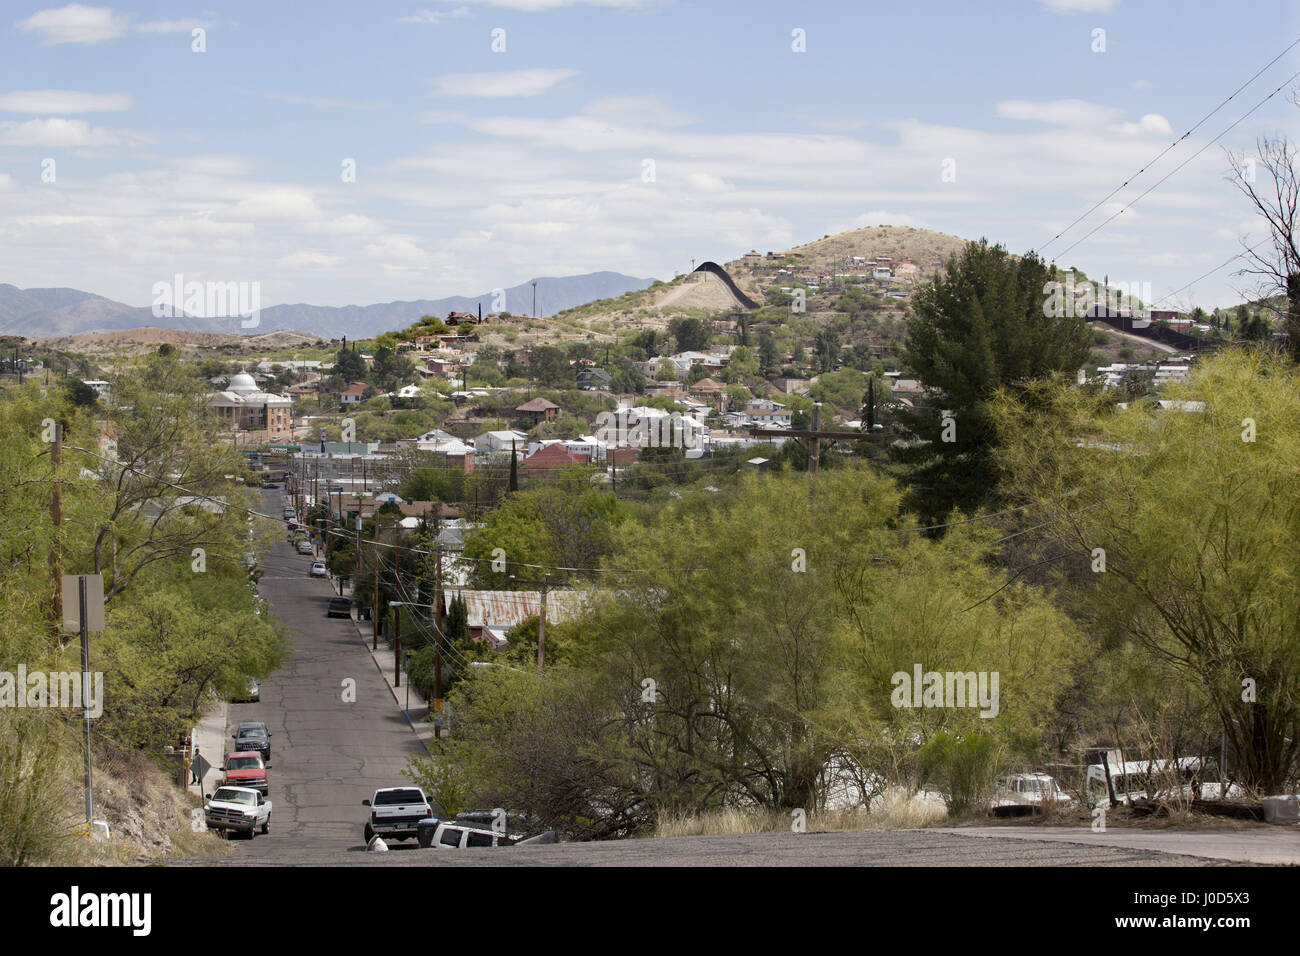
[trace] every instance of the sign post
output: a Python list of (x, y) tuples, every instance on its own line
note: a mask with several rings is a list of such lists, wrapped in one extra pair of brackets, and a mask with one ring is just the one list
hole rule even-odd
[(85, 737), (85, 809), (87, 827), (91, 825), (93, 818), (93, 796), (91, 714), (90, 688), (91, 682), (88, 636), (90, 631), (102, 632), (104, 628), (103, 577), (99, 574), (89, 575), (62, 575), (61, 581), (63, 624), (65, 628), (75, 628), (79, 631), (82, 669), (81, 682)]

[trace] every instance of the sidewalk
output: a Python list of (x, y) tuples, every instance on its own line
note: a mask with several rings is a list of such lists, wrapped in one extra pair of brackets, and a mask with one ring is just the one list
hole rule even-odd
[(198, 747), (200, 753), (212, 767), (204, 778), (202, 786), (190, 783), (191, 776), (187, 771), (186, 780), (188, 793), (196, 793), (201, 797), (203, 793), (211, 793), (219, 781), (226, 745), (229, 739), (227, 733), (228, 705), (227, 701), (221, 701), (219, 706), (203, 716), (191, 733), (192, 744)]
[[(431, 709), (422, 696), (404, 681), (400, 688), (395, 685), (394, 665), (395, 653), (381, 637), (378, 643), (378, 650), (372, 650), (373, 638), (373, 627), (371, 622), (350, 618), (363, 645), (370, 654), (393, 696), (396, 705), (409, 724), (418, 739), (431, 752), (430, 746), (434, 739), (434, 725), (427, 719)], [(411, 706), (407, 710), (408, 698)]]

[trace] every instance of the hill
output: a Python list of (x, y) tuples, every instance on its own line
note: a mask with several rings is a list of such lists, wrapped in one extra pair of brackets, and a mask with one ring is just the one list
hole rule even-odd
[[(532, 311), (533, 286), (536, 282), (537, 310), (543, 316), (587, 302), (647, 287), (655, 280), (604, 271), (566, 277), (539, 277), (504, 290), (499, 296), (494, 289), (477, 296), (464, 296), (339, 307), (291, 304), (262, 307), (256, 332), (291, 329), (313, 338), (363, 338), (406, 326), (425, 315), (445, 316), (450, 311), (477, 311), (481, 305), (484, 314), (504, 309), (518, 314)], [(91, 332), (116, 332), (148, 327), (217, 334), (241, 334), (240, 322), (233, 318), (206, 318), (183, 314), (172, 319), (155, 317), (150, 308), (130, 306), (95, 294), (68, 288), (22, 288), (0, 283), (0, 333), (36, 339), (68, 337)]]

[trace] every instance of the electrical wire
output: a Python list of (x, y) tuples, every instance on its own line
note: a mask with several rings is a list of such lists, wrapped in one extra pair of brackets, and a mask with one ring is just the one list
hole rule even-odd
[(1102, 206), (1139, 176), (1192, 134), (1202, 125), (1293, 48), (1300, 44), (1300, 39), (1297, 39), (1268, 63), (1211, 111), (1204, 116), (1193, 126), (1135, 173), (1131, 175), (1110, 193), (1065, 227), (1040, 248), (1041, 252)]
[(1073, 243), (1058, 255), (1053, 257), (1052, 262), (1066, 254), (1095, 234), (1169, 179), (1262, 106), (1285, 87), (1300, 77), (1300, 70), (1281, 84), (1258, 103), (1171, 171), (1081, 238)]

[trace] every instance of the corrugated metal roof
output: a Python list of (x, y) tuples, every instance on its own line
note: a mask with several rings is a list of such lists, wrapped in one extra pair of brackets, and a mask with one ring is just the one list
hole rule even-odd
[[(489, 591), (449, 588), (444, 591), (445, 608), (449, 610), (452, 599), (457, 595), (462, 596), (466, 604), (469, 627), (480, 627), (486, 622), (498, 630), (506, 630), (540, 613), (540, 591)], [(573, 616), (580, 605), (578, 592), (566, 589), (551, 589), (547, 596), (547, 619), (549, 623), (560, 623)]]

